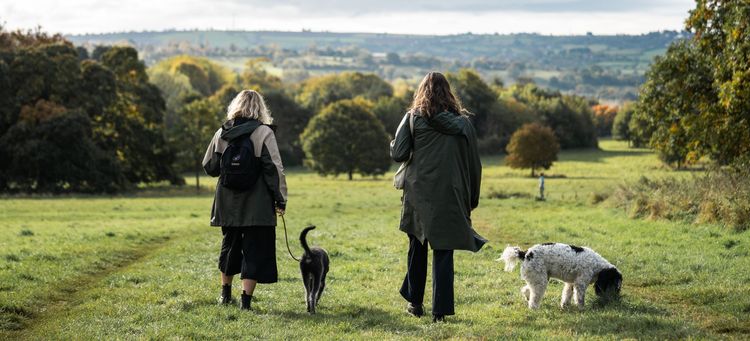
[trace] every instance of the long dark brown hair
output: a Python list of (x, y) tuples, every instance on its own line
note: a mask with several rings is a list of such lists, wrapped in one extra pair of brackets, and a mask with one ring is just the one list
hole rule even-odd
[(465, 113), (458, 98), (452, 92), (449, 82), (443, 74), (438, 72), (430, 72), (423, 79), (414, 95), (413, 101), (410, 108), (411, 111), (418, 112), (428, 117), (439, 113), (445, 111), (463, 115)]

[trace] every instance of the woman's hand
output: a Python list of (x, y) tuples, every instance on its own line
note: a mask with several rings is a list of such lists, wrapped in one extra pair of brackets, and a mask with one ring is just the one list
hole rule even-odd
[(284, 208), (276, 207), (276, 213), (279, 215), (283, 216), (285, 214), (285, 210)]

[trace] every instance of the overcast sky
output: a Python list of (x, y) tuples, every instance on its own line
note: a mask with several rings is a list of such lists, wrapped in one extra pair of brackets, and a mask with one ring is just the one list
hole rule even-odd
[(689, 9), (694, 7), (694, 0), (497, 0), (493, 1), (459, 0), (441, 2), (436, 0), (387, 0), (369, 1), (347, 0), (128, 0), (0, 0), (0, 23), (4, 22), (7, 28), (29, 28), (41, 25), (44, 30), (69, 34), (172, 29), (207, 29), (266, 30), (298, 31), (304, 29), (316, 31), (432, 34), (481, 33), (512, 33), (523, 32), (547, 34), (583, 34), (590, 31), (596, 34), (636, 34), (662, 30), (681, 30)]

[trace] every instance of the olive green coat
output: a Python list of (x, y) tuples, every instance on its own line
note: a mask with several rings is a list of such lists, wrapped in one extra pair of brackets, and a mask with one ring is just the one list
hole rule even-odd
[(400, 229), (404, 232), (416, 236), (423, 244), (426, 240), (434, 250), (467, 250), (477, 252), (487, 241), (472, 229), (471, 211), (478, 206), (481, 180), (481, 163), (478, 155), (475, 129), (467, 117), (447, 112), (443, 112), (428, 118), (417, 115), (414, 121), (414, 141), (409, 128), (408, 115), (405, 116), (398, 128), (394, 142), (391, 146), (391, 157), (395, 162), (404, 162), (413, 150), (413, 157), (406, 172)]
[(287, 200), (287, 189), (284, 171), (275, 136), (271, 127), (261, 124), (257, 120), (239, 119), (227, 121), (215, 134), (210, 142), (203, 160), (203, 166), (207, 174), (213, 176), (219, 176), (221, 157), (227, 147), (230, 140), (252, 132), (249, 136), (253, 143), (255, 156), (260, 158), (263, 170), (261, 178), (255, 183), (251, 189), (245, 191), (229, 189), (217, 183), (210, 221), (211, 226), (236, 227), (261, 226), (277, 226), (275, 208), (285, 208)]

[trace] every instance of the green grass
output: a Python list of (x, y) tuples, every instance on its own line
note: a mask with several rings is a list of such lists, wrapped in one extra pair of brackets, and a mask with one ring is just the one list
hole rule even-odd
[[(484, 160), (483, 199), (472, 217), (477, 230), (491, 241), (480, 253), (456, 252), (456, 315), (445, 324), (432, 324), (427, 318), (417, 319), (406, 315), (398, 291), (405, 268), (407, 237), (397, 229), (401, 193), (392, 189), (388, 177), (373, 179), (322, 178), (302, 170), (289, 170), (290, 199), (287, 216), (294, 253), (301, 253), (296, 238), (303, 225), (314, 222), (319, 228), (310, 234), (311, 243), (324, 246), (332, 256), (330, 279), (316, 316), (306, 315), (297, 264), (287, 256), (281, 227), (277, 231), (277, 256), (281, 278), (278, 284), (258, 286), (251, 313), (215, 304), (219, 291), (217, 264), (220, 230), (207, 226), (213, 180), (201, 179), (206, 187), (201, 195), (193, 189), (145, 189), (139, 196), (2, 199), (0, 209), (0, 339), (184, 338), (351, 339), (521, 338), (526, 339), (683, 339), (748, 338), (750, 334), (750, 262), (748, 233), (736, 233), (718, 226), (629, 219), (626, 212), (590, 204), (591, 193), (608, 193), (619, 183), (646, 175), (653, 177), (688, 176), (668, 171), (649, 151), (627, 149), (622, 143), (603, 141), (601, 151), (570, 151), (562, 153), (559, 161), (548, 173), (546, 202), (533, 201), (537, 180), (527, 177), (527, 171), (509, 170), (498, 157)], [(528, 311), (518, 291), (523, 284), (517, 272), (506, 274), (495, 260), (507, 243), (527, 247), (548, 240), (591, 246), (619, 267), (625, 277), (622, 301), (602, 306), (590, 292), (585, 312), (558, 309), (561, 285), (553, 281), (539, 311)], [(498, 192), (528, 194), (506, 199), (488, 199)]]

